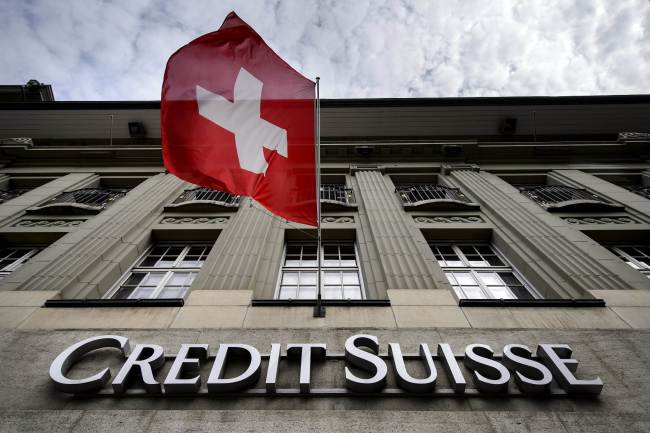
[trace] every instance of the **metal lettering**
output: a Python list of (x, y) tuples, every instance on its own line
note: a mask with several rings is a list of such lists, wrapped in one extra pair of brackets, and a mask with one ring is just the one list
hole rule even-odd
[(324, 358), (326, 351), (326, 344), (287, 344), (287, 356), (300, 356), (300, 391), (303, 393), (309, 393), (310, 389), (310, 378), (312, 351), (317, 358)]
[(271, 346), (271, 352), (269, 356), (267, 367), (267, 372), (265, 384), (268, 393), (276, 393), (276, 384), (280, 358), (281, 352), (281, 344), (273, 343)]
[(407, 371), (401, 349), (399, 344), (395, 343), (389, 343), (389, 351), (396, 373), (396, 380), (400, 388), (412, 392), (420, 393), (429, 392), (434, 389), (437, 377), (437, 371), (435, 367), (431, 353), (427, 344), (422, 343), (419, 347), (419, 353), (424, 363), (428, 377), (421, 379), (413, 378)]
[[(201, 386), (200, 369), (200, 361), (206, 361), (208, 358), (209, 348), (209, 344), (182, 344), (178, 353), (175, 358), (167, 376), (164, 382), (164, 386), (166, 393), (197, 393)], [(180, 374), (196, 374), (196, 376), (189, 378), (180, 378)]]
[(530, 394), (539, 394), (548, 392), (552, 381), (552, 375), (548, 368), (539, 362), (531, 359), (531, 351), (527, 346), (518, 344), (509, 344), (504, 347), (503, 352), (503, 364), (510, 370), (515, 372), (514, 379), (518, 387), (522, 392)]
[(482, 344), (471, 344), (466, 347), (464, 362), (465, 366), (472, 370), (476, 387), (479, 391), (489, 393), (506, 392), (508, 388), (508, 383), (510, 379), (510, 374), (507, 368), (498, 362), (492, 359), (493, 352), (490, 346)]
[(577, 371), (578, 361), (571, 358), (572, 350), (568, 345), (562, 344), (539, 344), (537, 350), (537, 354), (551, 371), (555, 379), (562, 388), (569, 393), (584, 394), (600, 394), (603, 387), (603, 382), (599, 377), (585, 380), (577, 379), (574, 374)]
[(441, 360), (446, 373), (449, 378), (451, 386), (455, 393), (464, 394), (467, 383), (457, 362), (449, 344), (445, 343), (439, 343), (437, 353)]
[[(379, 348), (377, 337), (370, 335), (359, 334), (350, 337), (346, 340), (345, 347), (345, 357), (347, 362), (361, 369), (373, 374), (373, 376), (366, 379), (360, 378), (353, 374), (346, 365), (345, 372), (346, 387), (351, 390), (358, 392), (372, 392), (379, 391), (384, 388), (386, 384), (387, 368), (386, 363), (377, 355)], [(372, 353), (365, 351), (358, 347), (366, 347), (370, 349)]]
[[(237, 391), (254, 385), (258, 380), (260, 375), (261, 357), (257, 349), (249, 345), (243, 344), (220, 344), (213, 367), (211, 371), (207, 382), (208, 392), (215, 393)], [(227, 356), (229, 351), (235, 356), (249, 356), (249, 361), (248, 368), (238, 376), (231, 378), (224, 378)]]
[(123, 357), (127, 356), (129, 349), (128, 338), (116, 335), (103, 335), (86, 339), (69, 347), (58, 355), (52, 363), (49, 370), (49, 375), (55, 386), (58, 390), (69, 393), (78, 393), (92, 391), (100, 389), (107, 384), (111, 377), (110, 368), (106, 368), (100, 372), (92, 376), (82, 379), (71, 379), (65, 376), (71, 367), (80, 358), (84, 355), (94, 350), (102, 348), (119, 348)]
[[(137, 344), (129, 356), (113, 381), (112, 386), (115, 393), (124, 393), (127, 388), (127, 384), (130, 379), (135, 376), (142, 380), (147, 393), (158, 394), (162, 393), (162, 387), (160, 383), (156, 381), (154, 376), (153, 371), (158, 369), (165, 363), (163, 347), (152, 344)], [(151, 353), (146, 359), (140, 359), (145, 353), (150, 351)]]

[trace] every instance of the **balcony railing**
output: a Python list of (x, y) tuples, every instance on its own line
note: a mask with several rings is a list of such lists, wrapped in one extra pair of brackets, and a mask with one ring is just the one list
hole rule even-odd
[(457, 188), (452, 188), (441, 185), (427, 184), (421, 185), (399, 185), (395, 190), (402, 203), (405, 208), (411, 207), (416, 208), (428, 207), (439, 210), (445, 210), (453, 208), (478, 208), (478, 204), (474, 203)]
[(558, 185), (542, 185), (538, 186), (531, 186), (519, 187), (520, 192), (544, 208), (550, 211), (568, 211), (615, 210), (623, 208), (623, 206), (613, 203), (601, 197), (586, 190)]
[(628, 189), (633, 192), (646, 198), (650, 199), (650, 186), (632, 186), (628, 188)]
[(229, 210), (238, 206), (241, 200), (240, 196), (204, 187), (185, 190), (182, 194), (171, 203), (165, 207), (169, 210), (179, 209), (181, 208), (186, 211), (194, 211), (201, 212), (215, 210)]
[(65, 192), (50, 200), (30, 210), (40, 213), (57, 213), (61, 212), (68, 213), (98, 213), (105, 209), (112, 203), (125, 195), (129, 190), (123, 189), (82, 188), (77, 190)]
[(356, 206), (356, 202), (353, 190), (349, 188), (345, 188), (345, 185), (333, 184), (323, 184), (320, 188), (320, 196), (321, 202), (344, 206), (348, 207), (352, 206)]

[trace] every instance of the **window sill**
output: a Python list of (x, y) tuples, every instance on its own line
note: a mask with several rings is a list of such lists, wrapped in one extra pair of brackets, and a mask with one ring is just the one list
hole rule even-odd
[(184, 304), (184, 298), (170, 298), (166, 299), (51, 299), (46, 301), (43, 307), (50, 308), (85, 308), (108, 307), (182, 307)]
[[(258, 306), (275, 306), (279, 307), (294, 306), (294, 307), (301, 306), (316, 306), (316, 300), (302, 299), (292, 300), (286, 299), (259, 299), (251, 301), (251, 306), (255, 307)], [(385, 307), (391, 305), (389, 300), (383, 300), (374, 299), (370, 300), (322, 300), (322, 306), (352, 306), (375, 307)]]
[(607, 303), (602, 299), (459, 299), (459, 307), (567, 307), (578, 308), (605, 307)]

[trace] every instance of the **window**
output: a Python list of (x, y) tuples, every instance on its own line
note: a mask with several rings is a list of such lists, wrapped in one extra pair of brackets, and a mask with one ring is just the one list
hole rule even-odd
[(638, 270), (650, 279), (650, 246), (644, 245), (609, 245), (611, 246), (606, 246), (608, 249), (633, 268)]
[(40, 251), (40, 248), (18, 247), (14, 247), (10, 248), (4, 248), (0, 249), (0, 280), (21, 266)]
[(321, 184), (320, 189), (320, 197), (321, 201), (348, 206), (354, 206), (356, 202), (352, 188), (346, 188), (344, 184)]
[[(321, 264), (322, 268), (321, 281), (321, 294), (323, 299), (363, 299), (363, 292), (357, 257), (354, 242), (328, 242), (321, 245)], [(299, 243), (289, 242), (285, 250), (285, 259), (283, 263), (277, 299), (317, 299), (317, 274), (318, 268), (316, 243)]]
[(109, 297), (116, 299), (145, 299), (168, 298), (183, 298), (205, 260), (211, 249), (211, 244), (157, 244), (146, 253), (127, 274), (115, 290), (109, 293)]
[(442, 268), (459, 298), (476, 299), (534, 299), (532, 291), (511, 266), (489, 244), (462, 244), (430, 243), (431, 248), (439, 264)]
[(528, 186), (517, 186), (521, 193), (548, 211), (569, 211), (576, 210), (585, 211), (598, 210), (602, 211), (623, 209), (623, 206), (610, 202), (603, 198), (584, 189), (580, 189), (559, 185), (532, 185)]

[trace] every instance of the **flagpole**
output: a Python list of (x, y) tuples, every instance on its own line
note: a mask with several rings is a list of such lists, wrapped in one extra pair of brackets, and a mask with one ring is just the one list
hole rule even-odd
[(320, 77), (316, 77), (316, 113), (315, 126), (316, 148), (316, 189), (317, 211), (317, 297), (317, 301), (313, 313), (313, 317), (325, 317), (325, 308), (322, 304), (321, 281), (321, 202), (320, 191), (321, 187), (320, 174), (320, 96), (319, 92), (320, 88)]

